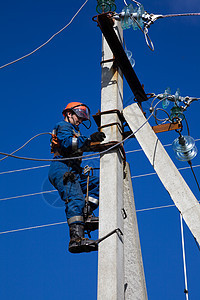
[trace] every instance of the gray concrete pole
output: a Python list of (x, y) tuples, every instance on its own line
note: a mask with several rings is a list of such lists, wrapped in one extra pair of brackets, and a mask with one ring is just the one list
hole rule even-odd
[(134, 199), (130, 169), (128, 163), (126, 163), (124, 183), (124, 208), (126, 213), (124, 221), (124, 282), (125, 300), (147, 300), (147, 295), (145, 279), (143, 267), (142, 255), (141, 250), (138, 228), (137, 221)]
[[(100, 238), (118, 228), (123, 232), (123, 218), (122, 214), (123, 204), (123, 161), (120, 153), (117, 149), (103, 155), (102, 154), (100, 161), (100, 195), (99, 218), (99, 238)], [(115, 233), (103, 241), (99, 244), (98, 257), (98, 300), (120, 300), (124, 299), (124, 267), (123, 244), (118, 235)], [(122, 111), (123, 107), (123, 80), (121, 72), (113, 62), (108, 60), (113, 59), (113, 55), (106, 41), (103, 36), (102, 41), (102, 72), (101, 95), (101, 112), (116, 109)], [(102, 129), (102, 131), (106, 133), (106, 138), (105, 142), (114, 141), (121, 141), (121, 134), (117, 125), (113, 125)], [(101, 126), (120, 121), (116, 113), (106, 114), (101, 116)], [(121, 40), (122, 40), (122, 30), (120, 24), (118, 26), (115, 21), (115, 29)]]
[(174, 164), (164, 148), (156, 135), (147, 121), (144, 115), (140, 109), (137, 103), (135, 103), (125, 108), (123, 113), (126, 120), (133, 132), (136, 132), (135, 136), (147, 157), (154, 168), (161, 181), (168, 192), (189, 228), (199, 245), (200, 245), (200, 205), (196, 198)]

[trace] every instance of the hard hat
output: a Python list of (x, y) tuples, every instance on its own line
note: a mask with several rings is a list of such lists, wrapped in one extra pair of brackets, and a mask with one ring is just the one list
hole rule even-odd
[(70, 102), (65, 108), (62, 113), (63, 113), (64, 118), (66, 114), (66, 112), (71, 110), (72, 111), (79, 117), (85, 120), (89, 120), (90, 118), (90, 111), (88, 107), (84, 104), (79, 102)]
[[(62, 113), (65, 118), (66, 114), (67, 111), (71, 111), (75, 113), (78, 117), (83, 119), (83, 121), (87, 121), (88, 119), (90, 122), (90, 110), (87, 105), (84, 104), (79, 102), (70, 102), (65, 108)], [(88, 128), (90, 127), (85, 126)]]

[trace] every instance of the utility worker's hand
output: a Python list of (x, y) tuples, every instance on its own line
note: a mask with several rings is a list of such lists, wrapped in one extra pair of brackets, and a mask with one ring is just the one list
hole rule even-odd
[(90, 134), (90, 138), (91, 142), (99, 142), (97, 141), (101, 142), (106, 138), (105, 134), (102, 132), (97, 132), (93, 133), (91, 136)]

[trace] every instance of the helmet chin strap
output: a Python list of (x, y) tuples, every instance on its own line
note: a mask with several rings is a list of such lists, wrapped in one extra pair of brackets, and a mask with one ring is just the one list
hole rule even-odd
[[(81, 125), (82, 123), (88, 130), (91, 126), (91, 120), (88, 119), (89, 123), (89, 126), (87, 126), (84, 122), (86, 121), (82, 121)], [(66, 114), (67, 120), (70, 124), (71, 123), (69, 119), (69, 117), (67, 113)], [(72, 113), (71, 116), (72, 120), (73, 118), (73, 120), (75, 124), (74, 118)], [(78, 128), (78, 126), (77, 125), (73, 125), (76, 126), (77, 130)]]
[(88, 126), (84, 123), (85, 121), (82, 122), (82, 123), (88, 130), (91, 126), (91, 122), (92, 121), (88, 120), (89, 122), (89, 126)]

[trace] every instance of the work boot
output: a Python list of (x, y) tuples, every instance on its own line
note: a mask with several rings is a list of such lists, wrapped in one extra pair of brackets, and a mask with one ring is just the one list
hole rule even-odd
[(95, 216), (91, 215), (89, 215), (85, 221), (85, 230), (92, 231), (97, 230), (99, 225), (99, 218)]
[(90, 204), (88, 203), (87, 203), (83, 210), (84, 217), (85, 223), (85, 230), (88, 231), (93, 231), (98, 229), (99, 222), (99, 218), (93, 215), (93, 210)]
[(98, 250), (98, 247), (97, 243), (96, 245), (94, 240), (89, 240), (89, 239), (84, 237), (84, 225), (77, 223), (72, 223), (74, 224), (69, 225), (70, 233), (69, 252), (74, 253), (78, 253), (95, 251)]

